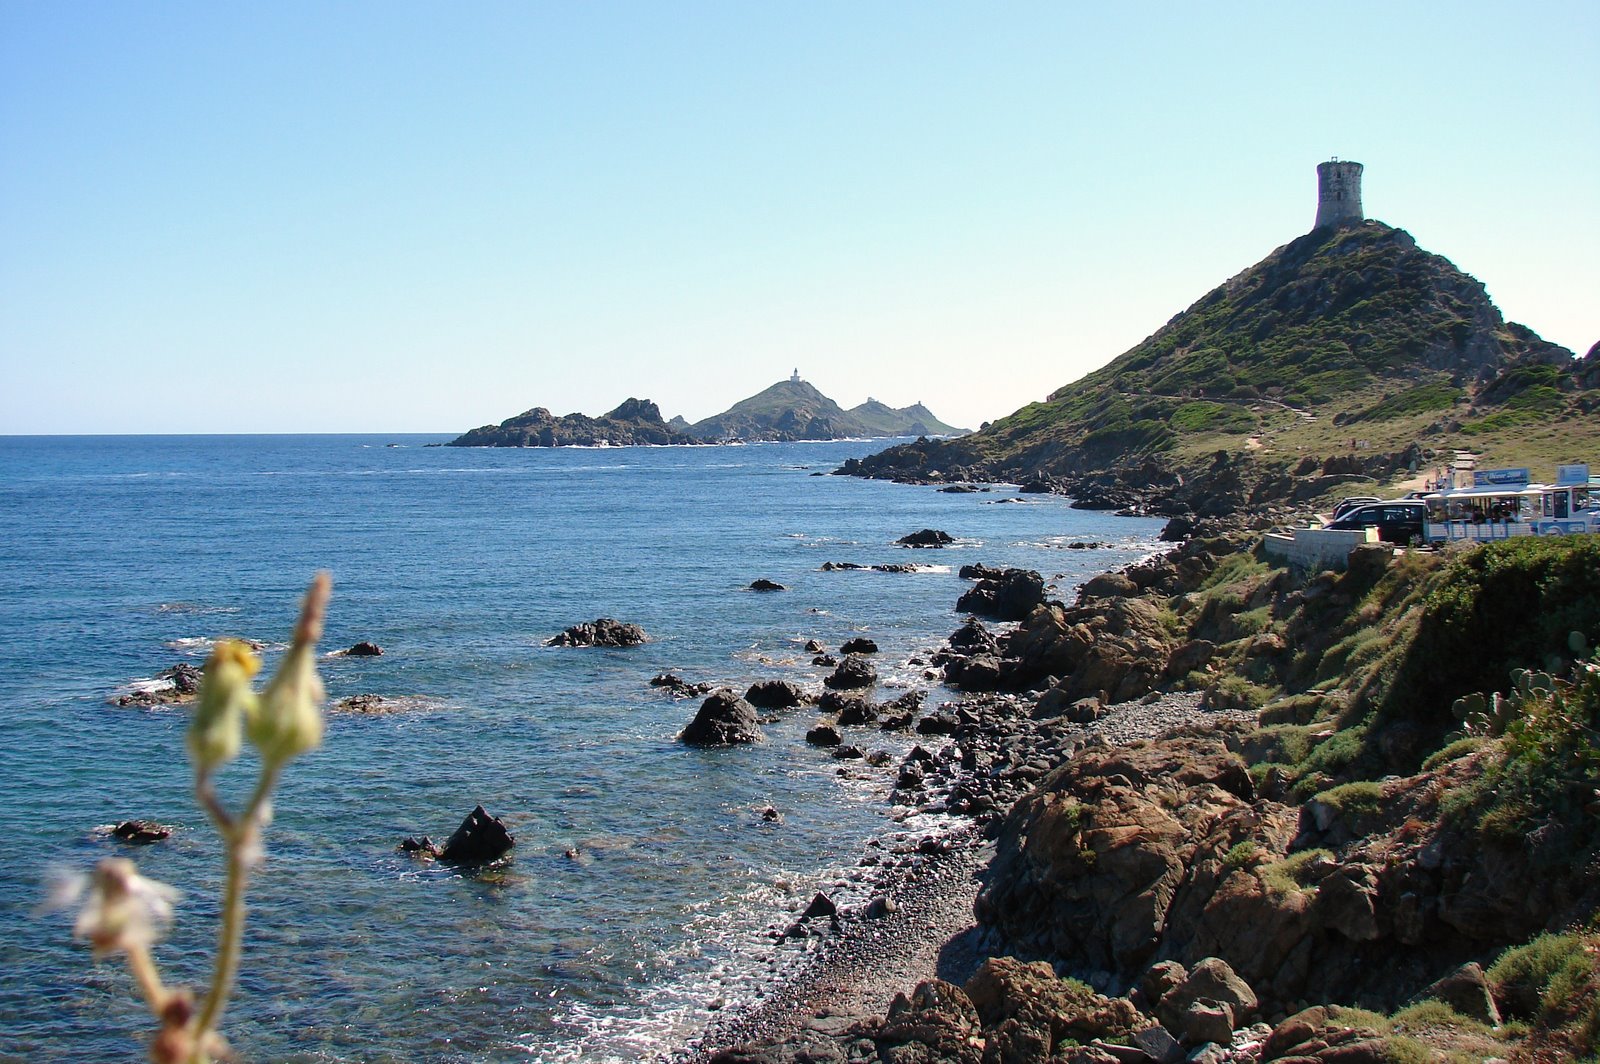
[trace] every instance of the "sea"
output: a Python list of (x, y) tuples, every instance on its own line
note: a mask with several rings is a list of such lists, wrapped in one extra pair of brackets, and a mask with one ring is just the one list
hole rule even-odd
[[(222, 1028), (244, 1061), (669, 1060), (715, 1013), (754, 1003), (807, 947), (776, 938), (819, 889), (858, 902), (872, 889), (861, 862), (868, 842), (939, 830), (938, 817), (890, 803), (891, 770), (850, 769), (803, 739), (815, 710), (777, 714), (760, 745), (704, 751), (675, 741), (698, 707), (649, 684), (659, 672), (743, 690), (758, 679), (789, 679), (816, 689), (826, 672), (803, 646), (866, 636), (878, 643), (879, 699), (925, 689), (930, 708), (957, 696), (926, 677), (923, 659), (962, 622), (963, 563), (1037, 568), (1064, 599), (1086, 578), (1155, 551), (1160, 522), (1071, 509), (1063, 497), (1019, 494), (1013, 486), (963, 494), (824, 474), (885, 441), (652, 448), (456, 449), (429, 435), (0, 437), (0, 841), (0, 1061), (138, 1061), (150, 1023), (123, 967), (72, 941), (72, 914), (40, 911), (48, 883), (111, 855), (135, 858), (142, 874), (182, 890), (173, 925), (155, 953), (168, 984), (205, 985), (215, 945), (222, 847), (193, 798), (183, 708), (115, 705), (178, 663), (201, 664), (219, 636), (258, 640), (272, 669), (312, 573), (329, 570), (335, 587), (319, 666), (331, 700), (374, 693), (400, 707), (391, 715), (330, 715), (324, 745), (291, 764), (278, 791), (263, 864), (251, 885), (244, 961)], [(465, 872), (399, 852), (408, 835), (443, 840), (480, 803), (516, 836), (510, 861)], [(605, 616), (642, 625), (651, 640), (629, 649), (562, 649), (543, 644), (567, 626)], [(138, 847), (108, 837), (105, 827), (133, 817), (172, 826), (169, 840)], [(902, 756), (917, 737), (863, 729), (846, 740)], [(907, 550), (894, 540), (930, 526), (956, 537), (947, 549)], [(224, 798), (238, 803), (257, 767), (246, 755), (224, 773)], [(917, 565), (917, 572), (824, 571), (828, 562)], [(380, 645), (380, 657), (332, 656), (361, 640)], [(748, 591), (758, 577), (784, 584), (785, 592)]]

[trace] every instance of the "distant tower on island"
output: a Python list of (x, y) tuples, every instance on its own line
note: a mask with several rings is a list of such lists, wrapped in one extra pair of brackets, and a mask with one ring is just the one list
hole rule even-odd
[(1317, 165), (1318, 181), (1318, 207), (1314, 228), (1347, 224), (1358, 224), (1365, 220), (1360, 194), (1363, 164), (1335, 159)]
[(801, 383), (801, 379), (797, 366), (793, 372), (790, 379), (791, 383)]

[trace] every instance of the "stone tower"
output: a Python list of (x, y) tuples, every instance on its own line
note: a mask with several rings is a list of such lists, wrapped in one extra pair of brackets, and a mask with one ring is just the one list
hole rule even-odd
[(1314, 228), (1345, 224), (1358, 224), (1364, 220), (1361, 198), (1361, 178), (1364, 167), (1359, 163), (1334, 159), (1318, 165), (1318, 207)]

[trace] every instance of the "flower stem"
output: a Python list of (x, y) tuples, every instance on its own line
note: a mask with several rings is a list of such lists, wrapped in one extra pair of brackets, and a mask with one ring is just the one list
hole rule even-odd
[(153, 959), (147, 947), (141, 943), (130, 943), (124, 951), (129, 969), (153, 1015), (160, 1017), (166, 1004), (168, 995)]
[(250, 872), (259, 859), (259, 835), (270, 808), (270, 797), (282, 765), (268, 762), (263, 764), (260, 778), (243, 816), (235, 823), (217, 801), (206, 778), (198, 782), (202, 800), (221, 828), (227, 851), (227, 871), (217, 955), (211, 986), (195, 1025), (195, 1064), (208, 1064), (209, 1056), (207, 1049), (233, 988), (240, 960), (245, 914), (244, 898)]

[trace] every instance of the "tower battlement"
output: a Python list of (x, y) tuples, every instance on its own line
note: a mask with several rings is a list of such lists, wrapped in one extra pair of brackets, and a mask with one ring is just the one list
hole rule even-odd
[(1363, 166), (1359, 163), (1335, 159), (1318, 164), (1318, 208), (1313, 229), (1334, 225), (1357, 224), (1365, 220), (1361, 199), (1361, 181)]

